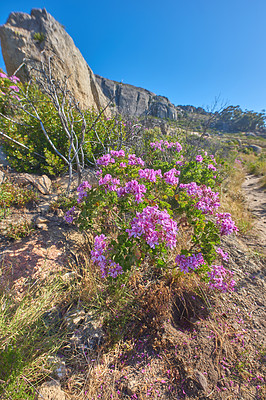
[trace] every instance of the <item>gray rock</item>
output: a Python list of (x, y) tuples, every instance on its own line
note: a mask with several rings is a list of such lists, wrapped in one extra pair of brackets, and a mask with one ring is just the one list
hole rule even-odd
[(50, 221), (45, 218), (38, 216), (35, 221), (35, 223), (37, 227), (37, 228), (45, 230), (48, 230), (47, 224), (50, 223), (48, 222)]
[(57, 79), (63, 80), (68, 77), (68, 87), (75, 97), (80, 103), (81, 108), (93, 107), (98, 110), (106, 105), (107, 101), (96, 81), (94, 75), (71, 38), (60, 23), (55, 20), (45, 9), (32, 9), (31, 14), (19, 12), (12, 12), (9, 17), (6, 23), (0, 27), (0, 35), (2, 52), (8, 75), (13, 74), (25, 60), (31, 60), (30, 65), (28, 63), (15, 74), (23, 81), (27, 81), (29, 77), (36, 74), (31, 67), (39, 67), (41, 56), (46, 62), (49, 56), (53, 55), (53, 64)]
[(27, 173), (22, 173), (24, 174), (19, 174), (15, 176), (14, 175), (13, 181), (18, 184), (23, 185), (27, 185), (29, 184), (36, 188), (41, 194), (47, 195), (51, 193), (52, 185), (52, 183), (50, 179), (45, 175), (40, 176), (32, 175), (31, 175)]
[(139, 385), (137, 381), (132, 379), (128, 381), (126, 386), (127, 394), (130, 396), (132, 396), (137, 392)]
[(67, 326), (67, 330), (72, 332), (69, 338), (69, 342), (71, 346), (80, 350), (86, 349), (90, 350), (95, 349), (102, 343), (104, 335), (102, 328), (102, 324), (101, 320), (90, 312), (86, 312), (82, 309), (77, 310), (73, 309), (66, 313), (64, 319)]
[(42, 384), (38, 391), (38, 395), (37, 400), (64, 400), (66, 399), (65, 394), (62, 390), (59, 382), (53, 380), (53, 381), (46, 382)]
[(49, 365), (50, 365), (53, 371), (53, 373), (56, 379), (61, 380), (65, 378), (67, 374), (66, 365), (65, 366), (65, 361), (60, 358), (61, 357), (55, 356), (49, 356), (47, 360), (48, 364)]
[(0, 183), (1, 185), (4, 181), (5, 176), (4, 172), (0, 170)]
[(206, 392), (208, 389), (208, 385), (206, 377), (199, 371), (198, 370), (194, 370), (194, 378), (199, 387)]
[(262, 151), (262, 147), (255, 145), (249, 145), (248, 148), (252, 149), (256, 154), (260, 154)]
[(181, 111), (178, 107), (174, 106), (166, 97), (161, 96), (157, 96), (153, 93), (145, 89), (131, 85), (117, 82), (102, 77), (98, 75), (95, 75), (96, 79), (102, 90), (105, 96), (111, 100), (112, 99), (119, 113), (136, 117), (147, 115), (153, 116), (159, 118), (165, 118), (167, 119), (176, 120)]

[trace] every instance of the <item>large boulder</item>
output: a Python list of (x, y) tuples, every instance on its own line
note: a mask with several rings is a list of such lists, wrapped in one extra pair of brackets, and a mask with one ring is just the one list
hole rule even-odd
[(12, 75), (18, 69), (25, 59), (31, 62), (27, 65), (22, 67), (16, 74), (22, 81), (27, 81), (30, 75), (34, 74), (34, 62), (38, 67), (41, 59), (45, 62), (52, 56), (54, 71), (56, 71), (56, 78), (62, 81), (68, 76), (68, 86), (72, 93), (83, 109), (93, 107), (97, 110), (106, 106), (107, 100), (96, 81), (93, 73), (64, 27), (58, 22), (44, 9), (32, 9), (31, 14), (19, 12), (12, 12), (4, 25), (0, 26), (0, 35), (2, 52), (8, 75)]

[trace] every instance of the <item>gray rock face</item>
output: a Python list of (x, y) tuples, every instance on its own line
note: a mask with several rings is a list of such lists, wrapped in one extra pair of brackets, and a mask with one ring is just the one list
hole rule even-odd
[[(11, 13), (6, 23), (0, 27), (0, 35), (2, 52), (8, 75), (12, 75), (19, 67), (23, 63), (24, 59), (30, 59), (31, 63), (34, 67), (34, 59), (37, 66), (42, 57), (46, 62), (49, 56), (53, 56), (53, 64), (58, 78), (63, 81), (65, 76), (69, 77), (68, 86), (71, 91), (80, 104), (81, 109), (92, 107), (98, 110), (107, 104), (107, 100), (103, 94), (96, 81), (94, 75), (71, 38), (67, 33), (62, 25), (58, 22), (44, 9), (32, 9), (31, 14), (16, 12)], [(23, 81), (28, 80), (30, 74), (35, 73), (27, 66), (20, 69), (16, 75)]]
[(148, 115), (164, 119), (164, 118), (168, 119), (177, 120), (178, 114), (182, 112), (179, 108), (175, 106), (165, 97), (161, 96), (157, 96), (153, 93), (145, 89), (127, 84), (119, 83), (115, 81), (104, 78), (98, 75), (94, 75), (105, 96), (113, 100), (119, 113), (136, 117)]

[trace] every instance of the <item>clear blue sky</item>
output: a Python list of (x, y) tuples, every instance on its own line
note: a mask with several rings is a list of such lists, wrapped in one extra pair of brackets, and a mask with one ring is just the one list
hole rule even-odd
[[(34, 0), (12, 0), (8, 2), (3, 0), (0, 5), (0, 24), (5, 23), (10, 11), (21, 11), (29, 13), (32, 8), (44, 8), (62, 23), (94, 72), (110, 79), (143, 87), (157, 94), (166, 96), (175, 104), (190, 104), (204, 107), (212, 104), (215, 97), (219, 96), (229, 104), (238, 105), (243, 109), (258, 111), (266, 108), (266, 0), (110, 0)], [(4, 63), (1, 55), (0, 67), (4, 68)]]

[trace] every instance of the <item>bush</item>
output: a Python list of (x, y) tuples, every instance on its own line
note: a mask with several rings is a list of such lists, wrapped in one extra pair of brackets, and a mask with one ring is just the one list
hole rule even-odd
[[(232, 274), (221, 265), (213, 265), (215, 261), (227, 259), (227, 255), (219, 247), (220, 237), (238, 231), (229, 213), (217, 213), (220, 204), (218, 192), (213, 191), (218, 172), (215, 166), (216, 162), (213, 156), (197, 155), (195, 160), (187, 162), (181, 154), (182, 147), (179, 143), (164, 141), (151, 143), (151, 153), (154, 153), (154, 168), (146, 168), (143, 160), (134, 154), (126, 154), (122, 151), (112, 151), (96, 161), (100, 167), (98, 185), (94, 188), (87, 182), (83, 182), (78, 188), (77, 204), (66, 213), (66, 220), (71, 223), (74, 219), (82, 230), (92, 229), (95, 234), (94, 248), (91, 254), (93, 262), (98, 266), (103, 278), (116, 278), (133, 267), (145, 264), (149, 268), (168, 268), (177, 270), (180, 274), (197, 273), (204, 280), (210, 281), (210, 286), (225, 291), (233, 288)], [(161, 160), (156, 152), (161, 152)], [(149, 155), (148, 161), (150, 162), (153, 156)], [(155, 169), (159, 165), (161, 169)]]
[(57, 175), (69, 168), (69, 164), (78, 170), (94, 163), (95, 159), (110, 149), (119, 149), (134, 143), (138, 128), (136, 124), (131, 121), (126, 122), (119, 116), (106, 119), (104, 113), (98, 113), (93, 110), (87, 110), (82, 113), (74, 99), (64, 93), (61, 88), (56, 95), (52, 92), (53, 82), (41, 90), (35, 82), (24, 86), (17, 77), (7, 77), (5, 73), (0, 73), (0, 83), (1, 87), (0, 98), (0, 130), (2, 131), (0, 143), (8, 157), (11, 165), (18, 171), (37, 173), (44, 173), (50, 175)]

